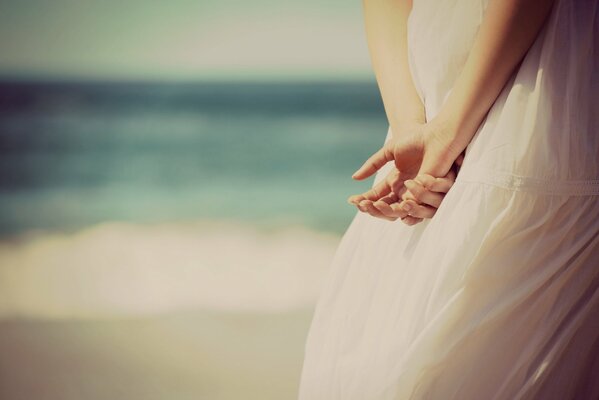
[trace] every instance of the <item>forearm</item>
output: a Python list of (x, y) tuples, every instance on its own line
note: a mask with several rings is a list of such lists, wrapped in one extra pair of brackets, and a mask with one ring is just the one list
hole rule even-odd
[(554, 0), (491, 0), (468, 58), (450, 94), (435, 119), (449, 126), (454, 133), (456, 146), (466, 147), (499, 94), (537, 36), (550, 12)]
[(363, 0), (363, 4), (366, 35), (372, 64), (379, 88), (387, 117), (391, 126), (392, 132), (399, 132), (403, 126), (414, 122), (425, 123), (424, 107), (416, 90), (408, 64), (407, 29), (407, 21), (412, 5), (412, 0)]

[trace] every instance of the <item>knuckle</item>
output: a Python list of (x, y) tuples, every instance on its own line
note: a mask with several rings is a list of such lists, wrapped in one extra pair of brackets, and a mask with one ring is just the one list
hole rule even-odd
[(420, 189), (414, 189), (412, 192), (411, 190), (413, 198), (417, 201), (420, 202), (424, 196), (424, 192)]
[(443, 200), (444, 196), (445, 195), (441, 194), (435, 193), (435, 195), (430, 197), (429, 201), (426, 203), (430, 206), (435, 208), (435, 209), (439, 207)]
[(418, 218), (422, 217), (422, 207), (415, 207), (410, 211), (409, 215), (412, 217), (414, 217)]
[(427, 189), (430, 189), (432, 185), (434, 185), (435, 180), (432, 176), (428, 175), (424, 175), (421, 179), (421, 182), (423, 186)]

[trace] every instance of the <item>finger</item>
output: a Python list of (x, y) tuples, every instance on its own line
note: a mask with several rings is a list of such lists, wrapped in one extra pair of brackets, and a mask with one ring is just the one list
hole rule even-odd
[(367, 213), (368, 211), (365, 205), (360, 202), (355, 206), (357, 207), (359, 211)]
[(413, 194), (408, 190), (406, 190), (401, 196), (401, 200), (412, 200), (416, 201), (416, 200)]
[(408, 215), (406, 211), (399, 206), (397, 199), (393, 199), (393, 201), (388, 197), (373, 203), (373, 206), (377, 208), (382, 214), (393, 219), (402, 218), (406, 217)]
[(390, 205), (383, 201), (380, 200), (373, 203), (373, 207), (375, 207), (379, 212), (385, 216), (394, 220), (398, 218), (405, 217), (407, 214), (404, 212), (396, 214), (392, 207)]
[(425, 219), (423, 218), (431, 218), (436, 214), (437, 208), (425, 205), (419, 204), (411, 200), (403, 202), (405, 204), (401, 206), (405, 209), (408, 208), (407, 212), (408, 212), (409, 216)]
[(391, 188), (385, 179), (374, 186), (369, 190), (363, 194), (364, 198), (368, 200), (376, 201), (385, 196), (391, 193)]
[(455, 162), (458, 166), (461, 166), (463, 164), (464, 158), (464, 152), (462, 152), (457, 158)]
[(347, 201), (349, 203), (357, 206), (361, 201), (366, 200), (376, 201), (385, 196), (389, 194), (391, 190), (388, 185), (377, 185), (377, 186), (362, 194), (350, 196)]
[(348, 203), (354, 205), (358, 205), (360, 201), (364, 200), (364, 196), (362, 194), (359, 194), (355, 195), (351, 195), (347, 200)]
[(442, 193), (447, 193), (453, 184), (455, 180), (455, 172), (451, 171), (446, 177), (441, 178), (437, 178), (427, 174), (421, 174), (416, 177), (415, 180), (420, 182), (425, 189), (431, 192)]
[(369, 200), (364, 200), (359, 204), (362, 206), (366, 209), (366, 213), (367, 211), (371, 216), (388, 220), (395, 220), (395, 218), (391, 218), (386, 216), (379, 211), (375, 206), (374, 208), (373, 202)]
[(396, 193), (392, 192), (387, 195), (383, 197), (380, 198), (379, 201), (383, 201), (388, 204), (391, 205), (391, 204), (399, 201), (399, 198)]
[(364, 194), (359, 194), (350, 196), (347, 200), (348, 203), (353, 205), (358, 206), (360, 202), (364, 201), (362, 200), (367, 200), (365, 196), (366, 193), (362, 193)]
[(415, 202), (422, 204), (426, 204), (436, 208), (439, 207), (443, 199), (444, 195), (436, 192), (429, 191), (422, 185), (413, 180), (407, 180), (404, 184), (409, 191), (412, 195)]
[(397, 219), (397, 217), (390, 217), (386, 215), (379, 210), (375, 207), (373, 202), (369, 202), (366, 206), (367, 209), (370, 214), (371, 215), (375, 217), (391, 221), (393, 221)]
[(365, 212), (367, 211), (365, 207), (360, 205), (361, 201), (365, 200), (365, 198), (363, 194), (358, 194), (360, 195), (353, 195), (348, 198), (347, 202), (352, 205), (356, 206), (360, 211)]
[(392, 188), (389, 182), (394, 179), (397, 172), (391, 171), (385, 179), (374, 185), (371, 189), (366, 192), (362, 194), (350, 196), (347, 201), (348, 203), (356, 205), (363, 200), (367, 199), (369, 200), (376, 201), (392, 192)]
[(409, 216), (407, 211), (401, 206), (399, 202), (397, 202), (390, 205), (390, 206), (393, 210), (395, 215), (397, 215), (402, 219)]
[(403, 223), (409, 226), (412, 226), (418, 223), (422, 222), (422, 219), (410, 216), (407, 216), (401, 220)]
[(402, 200), (398, 197), (396, 193), (392, 192), (390, 194), (373, 203), (381, 212), (382, 210), (378, 203), (383, 202), (390, 206), (393, 212), (393, 216), (396, 216), (400, 218), (407, 216), (407, 212), (400, 207), (399, 204)]
[(356, 206), (360, 211), (366, 213), (370, 213), (367, 206), (368, 200), (361, 200)]
[(388, 146), (385, 145), (370, 157), (352, 176), (353, 179), (360, 180), (367, 178), (376, 172), (381, 168), (388, 162), (393, 160), (393, 155)]

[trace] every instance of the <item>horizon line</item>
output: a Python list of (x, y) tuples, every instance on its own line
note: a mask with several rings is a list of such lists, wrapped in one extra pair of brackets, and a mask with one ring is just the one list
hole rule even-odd
[(283, 73), (276, 73), (262, 72), (258, 73), (216, 74), (200, 74), (196, 75), (186, 74), (179, 75), (159, 74), (93, 74), (71, 73), (53, 73), (0, 71), (0, 82), (6, 83), (11, 82), (47, 82), (66, 83), (70, 82), (79, 83), (117, 83), (121, 82), (126, 83), (138, 82), (143, 83), (168, 83), (172, 84), (183, 83), (259, 83), (296, 82), (300, 83), (311, 82), (317, 83), (336, 82), (376, 82), (374, 75), (363, 71), (350, 71), (336, 72), (332, 71), (313, 73), (297, 73), (293, 72)]

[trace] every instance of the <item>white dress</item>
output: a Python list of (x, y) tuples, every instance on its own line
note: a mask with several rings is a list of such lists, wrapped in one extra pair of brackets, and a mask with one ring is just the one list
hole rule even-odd
[[(557, 0), (540, 34), (494, 104), (467, 149), (465, 159), (456, 182), (433, 218), (410, 228), (399, 221), (389, 222), (358, 212), (341, 241), (321, 293), (305, 345), (305, 355), (299, 391), (300, 400), (377, 400), (432, 399), (436, 400), (599, 399), (599, 0)], [(429, 120), (439, 111), (466, 59), (485, 12), (488, 0), (414, 0), (408, 23), (409, 60), (413, 77)], [(375, 181), (382, 179), (393, 165), (389, 162), (376, 176)]]

